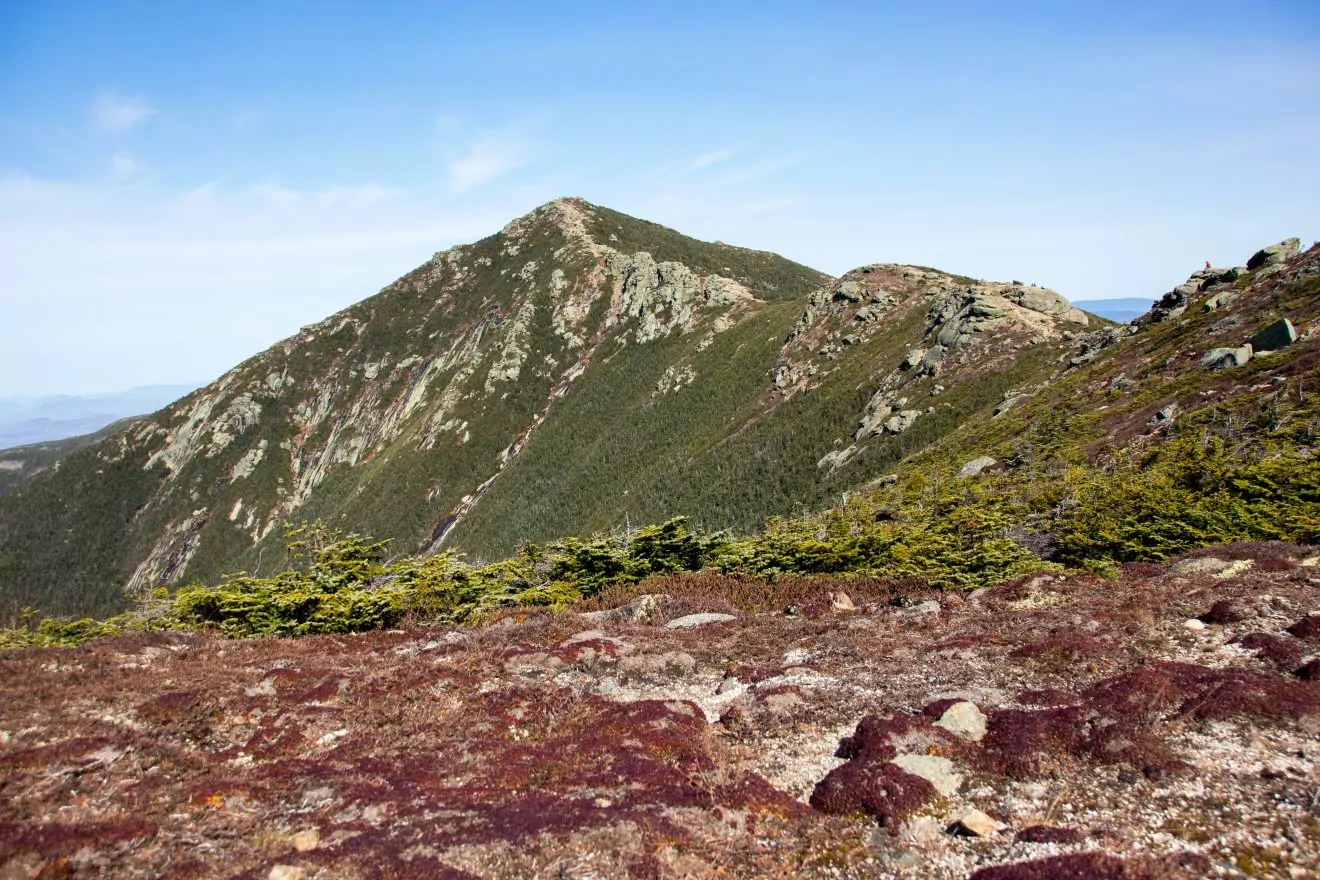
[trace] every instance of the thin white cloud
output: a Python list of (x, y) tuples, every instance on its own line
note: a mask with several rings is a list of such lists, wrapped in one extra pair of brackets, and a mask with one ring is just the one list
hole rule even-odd
[(111, 172), (116, 177), (128, 177), (142, 170), (142, 164), (130, 154), (124, 151), (119, 151), (111, 158)]
[(182, 191), (165, 188), (148, 174), (126, 180), (107, 178), (79, 183), (0, 174), (0, 314), (0, 394), (78, 393), (216, 375), (282, 337), (376, 291), (445, 246), (487, 235), (545, 198), (496, 192), (463, 207), (373, 183), (300, 189), (277, 182), (251, 185), (212, 180)]
[(476, 188), (526, 164), (528, 160), (527, 150), (521, 141), (510, 136), (502, 135), (474, 140), (463, 154), (449, 161), (446, 166), (451, 186), (461, 192)]
[(705, 168), (721, 163), (734, 156), (738, 151), (732, 147), (713, 150), (702, 154), (689, 161), (688, 169), (695, 170)]
[(723, 187), (744, 182), (762, 177), (801, 163), (810, 158), (806, 153), (796, 152), (767, 158), (732, 169), (718, 176), (716, 182)]
[(93, 104), (91, 111), (91, 122), (97, 130), (111, 134), (121, 134), (130, 131), (158, 112), (139, 97), (121, 95), (112, 91), (105, 91), (98, 95)]

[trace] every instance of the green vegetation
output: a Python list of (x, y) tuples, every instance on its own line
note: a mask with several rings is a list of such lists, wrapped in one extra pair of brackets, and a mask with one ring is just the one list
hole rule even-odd
[[(672, 571), (713, 570), (748, 577), (856, 573), (922, 578), (943, 588), (966, 588), (1052, 564), (1106, 571), (1124, 561), (1161, 558), (1195, 545), (1241, 539), (1316, 540), (1317, 369), (1310, 340), (1233, 369), (1214, 372), (1198, 364), (1206, 347), (1236, 342), (1285, 313), (1304, 328), (1320, 317), (1314, 276), (1246, 285), (1232, 310), (1204, 311), (1196, 301), (1177, 322), (1098, 331), (1073, 340), (1008, 325), (948, 354), (938, 375), (899, 367), (907, 351), (934, 344), (931, 299), (943, 285), (900, 267), (868, 267), (870, 315), (841, 300), (807, 299), (830, 279), (776, 255), (697, 240), (603, 208), (579, 205), (590, 236), (603, 245), (738, 279), (758, 298), (732, 306), (698, 307), (674, 333), (638, 344), (597, 251), (543, 210), (500, 233), (437, 257), (370, 297), (241, 364), (216, 383), (122, 434), (71, 455), (0, 497), (0, 623), (17, 623), (26, 608), (54, 618), (140, 621), (122, 586), (139, 569), (143, 580), (200, 584), (172, 596), (168, 620), (241, 634), (335, 632), (419, 620), (467, 621), (511, 604), (561, 605), (663, 571), (640, 555), (648, 529), (678, 529), (702, 548)], [(857, 420), (879, 388), (920, 413), (908, 429), (855, 440)], [(284, 529), (326, 531), (353, 536), (341, 559), (285, 544)], [(95, 624), (45, 622), (17, 628), (62, 644)], [(1001, 464), (973, 479), (955, 478), (962, 463), (989, 454)], [(411, 559), (448, 525), (443, 555)], [(503, 364), (513, 338), (522, 357), (515, 380)], [(1173, 402), (1182, 414), (1152, 427), (1153, 413)]]
[(0, 450), (0, 495), (52, 466), (69, 455), (124, 431), (141, 418), (135, 416), (118, 420), (95, 432), (63, 439), (29, 444)]
[(716, 274), (734, 279), (756, 292), (759, 298), (770, 301), (800, 299), (830, 280), (829, 276), (773, 253), (696, 240), (667, 227), (598, 206), (591, 206), (588, 232), (598, 241), (625, 253), (648, 251), (656, 261), (672, 261), (682, 263), (701, 275)]
[[(286, 535), (292, 567), (271, 577), (232, 574), (213, 586), (189, 585), (170, 597), (155, 595), (136, 611), (102, 621), (88, 619), (27, 621), (0, 634), (0, 645), (71, 645), (93, 637), (145, 629), (210, 626), (232, 636), (351, 632), (414, 623), (472, 623), (508, 607), (539, 606), (558, 610), (608, 590), (658, 576), (707, 570), (771, 581), (779, 576), (844, 574), (921, 579), (940, 589), (970, 589), (1035, 571), (1068, 567), (1106, 574), (1124, 562), (1161, 560), (1195, 547), (1249, 539), (1320, 543), (1320, 461), (1298, 451), (1295, 441), (1320, 428), (1305, 404), (1281, 417), (1277, 407), (1264, 407), (1258, 423), (1232, 424), (1214, 409), (1189, 417), (1175, 438), (1144, 453), (1103, 456), (1090, 463), (1067, 460), (1077, 451), (1062, 439), (1070, 428), (1066, 417), (1037, 420), (1022, 442), (1044, 456), (1007, 462), (1004, 470), (960, 480), (949, 472), (909, 470), (899, 482), (816, 515), (771, 520), (761, 533), (743, 537), (694, 531), (683, 517), (648, 527), (522, 547), (514, 556), (488, 565), (469, 564), (452, 552), (386, 561), (387, 543), (319, 525), (292, 529)], [(1225, 442), (1230, 430), (1239, 442)]]

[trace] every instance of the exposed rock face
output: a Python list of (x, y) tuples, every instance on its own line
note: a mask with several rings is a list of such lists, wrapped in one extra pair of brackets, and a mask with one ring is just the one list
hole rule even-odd
[(901, 410), (888, 418), (883, 424), (883, 428), (887, 433), (894, 434), (901, 434), (913, 425), (921, 413), (914, 410)]
[[(615, 527), (621, 515), (638, 522), (691, 514), (711, 528), (755, 529), (788, 498), (811, 509), (895, 469), (900, 459), (993, 412), (1012, 422), (1021, 404), (1058, 375), (1103, 361), (1129, 337), (1111, 328), (1088, 332), (1084, 316), (1051, 290), (971, 279), (913, 266), (873, 263), (834, 279), (769, 254), (703, 242), (576, 200), (558, 200), (508, 224), (498, 235), (439, 253), (371, 298), (315, 324), (231, 370), (214, 383), (23, 485), (21, 499), (0, 495), (0, 600), (39, 605), (71, 584), (152, 586), (283, 564), (283, 527), (327, 516), (345, 528), (392, 541), (395, 552), (453, 547), (491, 560), (512, 551), (524, 540), (543, 541)], [(1199, 271), (1180, 289), (1183, 300), (1241, 289), (1239, 299), (1220, 298), (1215, 318), (1231, 322), (1196, 339), (1197, 350), (1241, 347), (1255, 290), (1235, 268)], [(47, 536), (90, 528), (83, 552), (70, 559)], [(73, 599), (60, 613), (109, 613), (122, 607), (84, 607)], [(1309, 268), (1295, 259), (1273, 277), (1281, 284)]]
[(1295, 237), (1286, 239), (1278, 244), (1269, 246), (1258, 251), (1248, 260), (1246, 269), (1253, 271), (1266, 267), (1278, 266), (1297, 256), (1300, 252), (1300, 240)]

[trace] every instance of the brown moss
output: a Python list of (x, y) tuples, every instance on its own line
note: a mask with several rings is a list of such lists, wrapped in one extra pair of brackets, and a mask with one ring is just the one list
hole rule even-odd
[(1049, 825), (1032, 825), (1019, 830), (1014, 838), (1019, 842), (1060, 844), (1066, 845), (1082, 843), (1086, 836), (1074, 829)]
[(908, 815), (936, 799), (937, 793), (932, 784), (926, 780), (908, 773), (892, 763), (858, 760), (853, 760), (834, 769), (813, 790), (810, 800), (811, 807), (830, 815), (865, 814), (875, 816), (882, 826), (894, 827)]
[(0, 822), (0, 862), (24, 853), (39, 853), (46, 856), (70, 854), (85, 847), (102, 846), (151, 838), (156, 834), (158, 829), (155, 823), (139, 819), (124, 819), (117, 821), (87, 822), (72, 823)]
[(1320, 615), (1313, 614), (1303, 617), (1287, 628), (1287, 632), (1297, 638), (1309, 641), (1320, 642)]
[(771, 579), (722, 574), (708, 571), (648, 578), (636, 584), (612, 588), (573, 606), (572, 610), (584, 612), (618, 607), (643, 594), (662, 594), (666, 599), (665, 616), (678, 616), (695, 611), (748, 612), (779, 612), (790, 606), (829, 605), (830, 593), (844, 592), (859, 606), (872, 603), (886, 603), (897, 598), (914, 596), (929, 590), (924, 581), (915, 579), (821, 576), (812, 577), (788, 575)]
[(1068, 663), (1083, 658), (1102, 654), (1111, 646), (1106, 642), (1084, 633), (1072, 632), (1062, 632), (1041, 640), (1022, 645), (1010, 652), (1009, 656), (1015, 659), (1036, 659), (1047, 663), (1058, 664)]
[(970, 757), (981, 769), (1007, 776), (1025, 777), (1039, 774), (1052, 764), (1072, 760), (1134, 766), (1153, 779), (1190, 769), (1165, 744), (1160, 735), (1166, 725), (1187, 717), (1215, 720), (1243, 717), (1280, 722), (1320, 713), (1320, 688), (1309, 683), (1238, 669), (1214, 669), (1191, 664), (1159, 662), (1099, 681), (1077, 693), (1076, 704), (1037, 709), (996, 709), (990, 713), (982, 749)]
[[(1259, 540), (1236, 542), (1199, 548), (1177, 557), (1176, 560), (1199, 558), (1217, 558), (1237, 561), (1252, 560), (1259, 564), (1268, 560), (1289, 560), (1300, 559), (1312, 552), (1310, 548), (1290, 542), (1280, 541)], [(1270, 568), (1264, 570), (1286, 570), (1278, 568)]]
[(1239, 637), (1236, 642), (1279, 669), (1293, 669), (1302, 660), (1303, 654), (1301, 645), (1294, 639), (1264, 632), (1252, 632)]

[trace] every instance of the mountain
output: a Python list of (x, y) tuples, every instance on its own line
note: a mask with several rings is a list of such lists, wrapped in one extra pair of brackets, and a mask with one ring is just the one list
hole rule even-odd
[(127, 429), (137, 419), (130, 417), (112, 423), (93, 433), (61, 439), (14, 447), (0, 450), (0, 494), (46, 470), (68, 455)]
[(198, 386), (194, 385), (154, 385), (137, 387), (121, 392), (98, 395), (61, 395), (33, 398), (0, 398), (0, 450), (92, 434), (121, 419), (154, 412), (180, 398)]
[(34, 606), (53, 613), (108, 613), (145, 589), (239, 570), (269, 571), (285, 562), (283, 525), (318, 520), (392, 540), (394, 553), (456, 548), (476, 559), (501, 558), (522, 544), (684, 514), (704, 528), (756, 529), (766, 517), (824, 506), (852, 488), (886, 474), (900, 461), (1048, 379), (1075, 336), (1096, 322), (1047, 289), (961, 277), (918, 266), (870, 264), (835, 278), (768, 253), (707, 242), (576, 199), (562, 199), (539, 208), (484, 240), (442, 252), (378, 293), (251, 358), (203, 388), (0, 497), (0, 595), (12, 606)]
[(1146, 313), (1152, 307), (1152, 300), (1148, 298), (1136, 297), (1100, 300), (1079, 300), (1072, 303), (1078, 308), (1117, 323), (1127, 323)]

